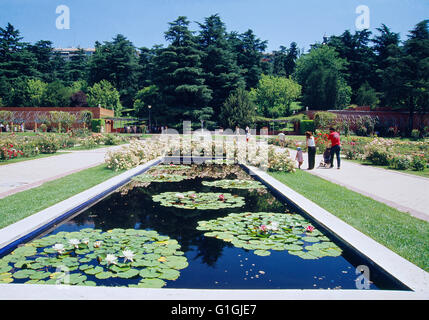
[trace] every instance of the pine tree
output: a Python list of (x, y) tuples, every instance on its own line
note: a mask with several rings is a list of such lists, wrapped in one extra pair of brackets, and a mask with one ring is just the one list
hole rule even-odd
[(158, 89), (161, 97), (160, 106), (154, 110), (154, 116), (160, 117), (160, 120), (170, 124), (175, 123), (179, 126), (181, 121), (186, 120), (197, 120), (192, 118), (195, 110), (199, 110), (206, 107), (211, 98), (211, 91), (205, 83), (203, 70), (201, 67), (201, 57), (202, 53), (199, 49), (195, 37), (189, 29), (189, 22), (186, 17), (181, 16), (169, 24), (170, 26), (167, 32), (165, 32), (165, 38), (170, 44), (167, 48), (159, 50), (159, 55), (154, 59), (157, 72), (154, 78), (154, 83)]
[(213, 92), (211, 101), (209, 106), (213, 108), (215, 119), (219, 119), (220, 111), (222, 106), (229, 95), (237, 89), (245, 87), (245, 81), (236, 62), (236, 58), (227, 40), (226, 27), (217, 14), (206, 18), (204, 24), (199, 23), (200, 31), (198, 36), (200, 45), (204, 54), (202, 60), (202, 65), (205, 75), (206, 83)]

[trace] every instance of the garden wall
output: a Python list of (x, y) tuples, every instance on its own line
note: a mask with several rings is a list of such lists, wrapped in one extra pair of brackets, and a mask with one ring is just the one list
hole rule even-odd
[[(381, 125), (388, 127), (395, 127), (401, 131), (406, 132), (408, 128), (409, 122), (409, 112), (387, 111), (378, 110), (370, 111), (363, 108), (358, 110), (327, 110), (332, 113), (333, 113), (342, 118), (345, 118), (351, 120), (364, 116), (378, 117)], [(414, 113), (413, 129), (418, 129), (423, 128), (429, 125), (429, 113), (422, 114)], [(310, 119), (314, 119), (314, 114), (323, 110), (309, 110), (305, 112)]]
[[(72, 113), (77, 115), (84, 110), (88, 110), (92, 112), (94, 119), (100, 118), (113, 117), (114, 115), (114, 111), (103, 108), (97, 107), (0, 107), (0, 111), (9, 111), (13, 112), (13, 123), (18, 124), (25, 123), (25, 130), (34, 130), (35, 126), (35, 119), (42, 114), (49, 115), (49, 112), (54, 111), (59, 111)], [(81, 127), (81, 124), (77, 123), (72, 127)]]

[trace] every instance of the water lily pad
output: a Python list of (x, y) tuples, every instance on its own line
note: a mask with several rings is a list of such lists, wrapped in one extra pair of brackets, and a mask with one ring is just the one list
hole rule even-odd
[(254, 253), (255, 255), (264, 256), (269, 256), (271, 254), (270, 251), (262, 250), (255, 250)]
[(202, 181), (203, 186), (217, 187), (225, 189), (255, 189), (266, 188), (264, 185), (257, 181), (253, 180), (240, 180), (238, 179), (234, 180), (222, 179), (224, 180), (206, 181)]
[(140, 271), (136, 269), (130, 269), (130, 270), (123, 272), (116, 273), (119, 278), (123, 278), (127, 279), (135, 277), (138, 275), (139, 275)]
[(229, 193), (197, 193), (193, 191), (189, 191), (184, 193), (170, 192), (165, 192), (158, 195), (154, 195), (151, 199), (155, 202), (159, 202), (163, 206), (185, 209), (213, 210), (220, 209), (242, 207), (245, 203), (243, 197), (235, 196)]
[[(318, 230), (314, 229), (312, 235), (306, 234), (306, 229), (309, 224), (303, 217), (295, 214), (290, 214), (266, 212), (259, 212), (255, 213), (247, 212), (242, 213), (233, 213), (225, 217), (207, 221), (199, 221), (198, 226), (198, 230), (207, 231), (203, 234), (207, 237), (214, 237), (229, 242), (236, 247), (248, 250), (255, 250), (254, 253), (258, 255), (266, 255), (270, 254), (270, 250), (275, 250), (280, 251), (287, 250), (289, 254), (296, 255), (304, 259), (315, 259), (333, 255), (340, 255), (342, 251), (332, 242), (323, 240), (323, 236), (316, 236), (323, 234)], [(303, 247), (305, 242), (311, 242), (314, 246)]]
[(165, 286), (166, 282), (160, 279), (155, 278), (153, 279), (144, 279), (140, 281), (139, 286), (139, 287), (148, 288), (163, 288), (161, 287)]
[[(158, 279), (158, 281), (143, 283), (142, 286), (165, 286), (165, 280), (175, 280), (181, 275), (178, 270), (188, 267), (188, 262), (177, 241), (152, 230), (141, 230), (116, 228), (105, 232), (98, 230), (86, 229), (79, 232), (62, 232), (36, 240), (34, 244), (25, 245), (17, 249), (11, 254), (0, 259), (1, 283), (11, 282), (15, 279), (28, 279), (27, 283), (35, 283), (54, 284), (58, 281), (73, 285), (85, 284), (90, 285), (112, 285), (110, 281), (103, 281), (112, 278), (131, 279), (136, 277), (152, 279)], [(128, 251), (127, 255), (123, 254), (126, 249)], [(65, 250), (58, 252), (58, 248)]]
[(103, 272), (105, 271), (98, 273), (94, 276), (98, 279), (107, 279), (112, 277), (113, 275), (113, 273), (111, 272)]

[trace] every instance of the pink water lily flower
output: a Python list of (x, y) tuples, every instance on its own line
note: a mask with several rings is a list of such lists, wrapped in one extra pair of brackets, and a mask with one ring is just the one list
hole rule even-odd
[(313, 226), (309, 225), (310, 226), (307, 226), (306, 230), (307, 232), (311, 232), (314, 231), (315, 228)]
[(268, 230), (267, 226), (266, 225), (262, 225), (259, 227), (259, 231), (260, 230), (263, 232), (267, 232)]
[(219, 199), (220, 201), (224, 201), (225, 197), (222, 193), (220, 196), (219, 194)]

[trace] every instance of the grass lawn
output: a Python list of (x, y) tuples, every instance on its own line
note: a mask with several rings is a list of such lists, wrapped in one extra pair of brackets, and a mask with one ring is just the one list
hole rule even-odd
[(44, 158), (64, 154), (70, 153), (68, 152), (57, 152), (53, 154), (40, 154), (36, 156), (32, 157), (20, 157), (4, 161), (0, 161), (0, 166), (14, 163), (32, 160)]
[(107, 168), (105, 164), (78, 172), (56, 180), (48, 182), (39, 187), (28, 190), (0, 199), (0, 228), (5, 227), (22, 219), (49, 207), (55, 204), (92, 187), (113, 177), (123, 172), (123, 171), (116, 172)]
[(298, 171), (294, 174), (288, 173), (270, 173), (270, 175), (309, 199), (318, 205), (373, 239), (423, 269), (429, 272), (429, 223), (411, 216), (346, 188), (332, 183), (303, 171)]

